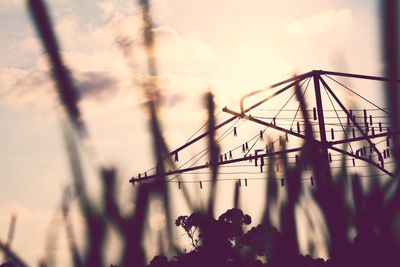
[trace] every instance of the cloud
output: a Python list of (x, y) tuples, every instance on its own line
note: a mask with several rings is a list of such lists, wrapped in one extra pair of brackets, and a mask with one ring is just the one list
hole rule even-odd
[(294, 21), (286, 25), (286, 30), (293, 34), (302, 35), (327, 32), (335, 28), (343, 28), (351, 22), (352, 18), (352, 14), (350, 10), (346, 8), (337, 10), (330, 10), (312, 15), (312, 16), (302, 18)]
[(22, 7), (23, 6), (25, 1), (21, 0), (4, 0), (0, 1), (0, 10), (4, 10), (4, 11), (8, 10), (12, 8), (18, 7)]
[(75, 78), (76, 87), (78, 90), (82, 99), (88, 99), (103, 100), (109, 97), (118, 89), (119, 83), (117, 79), (113, 77), (107, 72), (99, 72), (92, 71), (86, 72), (78, 73)]
[[(25, 105), (33, 106), (36, 108), (47, 108), (57, 106), (58, 100), (57, 91), (50, 70), (44, 69), (39, 67), (31, 70), (27, 70), (18, 68), (4, 68), (0, 69), (0, 98), (7, 107), (19, 108)], [(112, 73), (105, 71), (73, 71), (74, 84), (77, 89), (80, 96), (80, 101), (104, 101), (112, 98), (117, 93), (121, 86), (118, 78), (114, 77)]]

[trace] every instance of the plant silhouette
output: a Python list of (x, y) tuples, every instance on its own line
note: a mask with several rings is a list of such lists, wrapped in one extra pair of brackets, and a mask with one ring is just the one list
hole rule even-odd
[[(142, 87), (149, 115), (148, 126), (152, 141), (152, 150), (159, 180), (138, 185), (133, 189), (132, 200), (135, 204), (135, 210), (128, 216), (123, 217), (118, 201), (118, 193), (116, 183), (118, 175), (116, 168), (100, 166), (97, 170), (102, 186), (102, 200), (100, 204), (92, 202), (88, 196), (80, 151), (90, 137), (79, 109), (77, 92), (68, 72), (61, 59), (55, 34), (44, 2), (40, 0), (28, 0), (28, 7), (39, 36), (50, 60), (59, 99), (72, 127), (64, 126), (63, 131), (67, 154), (72, 176), (71, 189), (65, 189), (60, 208), (68, 238), (72, 266), (111, 266), (103, 258), (108, 240), (106, 234), (109, 229), (115, 230), (121, 238), (122, 247), (121, 256), (115, 266), (138, 267), (146, 266), (146, 250), (144, 238), (150, 202), (155, 199), (162, 201), (167, 224), (164, 238), (168, 245), (167, 251), (160, 250), (147, 266), (208, 266), (231, 266), (306, 267), (329, 266), (334, 267), (360, 266), (367, 267), (378, 266), (393, 267), (399, 265), (400, 237), (400, 186), (397, 166), (395, 179), (388, 180), (380, 184), (375, 181), (369, 182), (366, 191), (358, 175), (349, 175), (343, 158), (341, 171), (333, 176), (324, 155), (312, 142), (313, 134), (307, 112), (306, 104), (300, 93), (300, 84), (296, 84), (296, 95), (305, 123), (305, 141), (296, 166), (290, 167), (285, 154), (269, 157), (267, 165), (272, 166), (279, 162), (284, 173), (285, 179), (278, 179), (272, 168), (268, 168), (265, 205), (260, 224), (245, 231), (252, 223), (251, 217), (239, 209), (240, 192), (236, 184), (233, 207), (215, 219), (216, 185), (218, 178), (218, 162), (220, 153), (215, 134), (215, 107), (212, 92), (207, 92), (204, 104), (208, 111), (207, 129), (211, 178), (211, 191), (203, 208), (196, 208), (183, 183), (181, 188), (187, 205), (193, 213), (189, 215), (179, 216), (175, 221), (175, 226), (181, 228), (188, 237), (191, 248), (188, 252), (180, 250), (173, 241), (172, 205), (164, 171), (169, 167), (175, 167), (172, 160), (164, 161), (170, 154), (164, 137), (158, 112), (159, 98), (157, 78), (157, 67), (154, 61), (156, 40), (153, 35), (150, 1), (138, 0), (142, 14), (144, 44), (147, 52), (148, 78)], [(314, 205), (321, 209), (322, 223), (326, 229), (324, 244), (327, 248), (329, 259), (314, 258), (317, 244), (308, 244), (308, 255), (301, 255), (299, 246), (296, 211), (305, 192), (304, 186), (299, 181), (304, 170), (311, 171), (316, 182), (310, 197)], [(382, 19), (383, 43), (385, 58), (385, 75), (391, 79), (387, 85), (386, 96), (390, 109), (392, 130), (398, 133), (398, 71), (397, 52), (398, 43), (397, 10), (394, 0), (386, 0), (383, 6)], [(78, 204), (84, 219), (86, 243), (78, 247), (70, 216), (70, 207), (73, 201)], [(6, 257), (1, 267), (18, 266), (28, 266), (19, 254), (13, 251), (9, 242), (0, 241), (0, 249)], [(54, 260), (49, 252), (40, 262), (39, 266), (54, 266)], [(399, 140), (394, 139), (394, 159), (399, 167)], [(306, 210), (305, 223), (312, 228), (316, 227), (311, 213)], [(52, 237), (49, 233), (47, 252), (51, 250)], [(278, 224), (272, 220), (273, 214), (280, 218)], [(124, 55), (129, 62), (129, 54), (125, 46)], [(286, 189), (279, 191), (279, 183)]]

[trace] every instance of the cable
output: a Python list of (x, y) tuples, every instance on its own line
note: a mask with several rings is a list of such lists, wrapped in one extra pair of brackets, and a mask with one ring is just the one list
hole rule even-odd
[(378, 106), (362, 96), (357, 93), (341, 83), (333, 78), (332, 79), (329, 75), (325, 75), (325, 76), (334, 81), (348, 90), (354, 94), (358, 96), (369, 103), (370, 104), (377, 108), (378, 109), (382, 111), (390, 116), (391, 116), (390, 114), (383, 109)]
[[(190, 140), (190, 139), (194, 137), (199, 131), (200, 133), (200, 130), (204, 128), (208, 123), (209, 122), (205, 122), (195, 133), (190, 136), (186, 142), (186, 145)], [(214, 116), (215, 118), (215, 119), (223, 112), (222, 110)]]
[[(293, 97), (296, 93), (295, 91), (285, 103), (282, 107), (277, 113), (274, 118), (276, 118), (289, 102)], [(259, 141), (260, 137), (260, 135), (250, 148), (245, 154), (245, 156), (250, 152), (258, 141)], [(307, 81), (305, 80), (310, 80), (310, 78), (307, 79), (303, 80), (299, 86), (300, 86), (301, 89), (301, 86)], [(265, 132), (269, 127), (268, 126), (262, 131), (263, 135)]]
[[(337, 112), (332, 100), (329, 94), (328, 93), (326, 88), (324, 84), (323, 85), (324, 89), (326, 94), (327, 94), (328, 98), (329, 99), (332, 106), (335, 111), (337, 117), (339, 121), (346, 139), (348, 141), (348, 138), (346, 132), (340, 119)], [(350, 147), (351, 152), (353, 153), (353, 149), (352, 148), (351, 143), (352, 142), (347, 142)]]

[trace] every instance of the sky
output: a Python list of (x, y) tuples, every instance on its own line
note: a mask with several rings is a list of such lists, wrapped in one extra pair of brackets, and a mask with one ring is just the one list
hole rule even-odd
[[(170, 148), (180, 146), (204, 123), (206, 116), (203, 96), (211, 87), (219, 111), (223, 106), (237, 107), (241, 96), (251, 91), (313, 69), (320, 69), (376, 75), (382, 75), (378, 1), (311, 0), (297, 1), (225, 0), (217, 1), (151, 0), (153, 17), (160, 90), (163, 99), (160, 114), (164, 135)], [(43, 255), (47, 232), (52, 231), (61, 220), (59, 209), (62, 190), (71, 183), (70, 172), (62, 136), (63, 112), (58, 101), (48, 62), (31, 21), (24, 0), (1, 0), (0, 5), (0, 126), (0, 240), (5, 240), (10, 219), (13, 213), (18, 217), (15, 237), (12, 246), (33, 264)], [(81, 97), (79, 105), (90, 133), (92, 152), (84, 158), (87, 167), (85, 171), (94, 199), (99, 186), (94, 165), (117, 166), (120, 190), (128, 195), (130, 188), (128, 181), (130, 177), (153, 166), (152, 156), (149, 150), (150, 135), (147, 129), (148, 115), (143, 108), (144, 98), (140, 85), (146, 74), (146, 59), (141, 36), (140, 10), (135, 1), (80, 1), (55, 0), (47, 2), (64, 61), (72, 73)], [(121, 45), (127, 41), (133, 50), (129, 60), (123, 56)], [(67, 255), (68, 251), (60, 245), (57, 256)], [(120, 200), (129, 211), (129, 199)]]

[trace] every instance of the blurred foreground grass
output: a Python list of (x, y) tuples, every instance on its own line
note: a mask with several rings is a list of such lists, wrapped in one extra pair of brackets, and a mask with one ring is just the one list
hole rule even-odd
[[(152, 137), (152, 149), (159, 177), (156, 181), (137, 185), (131, 194), (136, 207), (132, 214), (122, 217), (116, 188), (117, 170), (100, 166), (98, 172), (102, 185), (102, 202), (100, 206), (89, 199), (79, 150), (90, 137), (77, 105), (79, 97), (69, 73), (62, 60), (45, 4), (40, 0), (29, 0), (28, 5), (32, 18), (52, 66), (53, 77), (57, 84), (59, 98), (72, 125), (73, 131), (68, 130), (67, 125), (63, 130), (72, 175), (72, 193), (66, 189), (62, 199), (62, 210), (65, 228), (67, 232), (73, 266), (147, 266), (144, 235), (150, 202), (155, 199), (161, 200), (167, 223), (165, 227), (166, 236), (167, 248), (151, 261), (150, 266), (260, 266), (264, 264), (268, 266), (398, 266), (400, 246), (400, 189), (398, 181), (399, 151), (399, 140), (393, 137), (393, 152), (396, 161), (395, 178), (387, 180), (382, 184), (370, 179), (366, 191), (357, 175), (349, 176), (343, 160), (343, 167), (337, 175), (333, 176), (319, 149), (312, 144), (313, 134), (307, 116), (307, 107), (300, 93), (300, 85), (296, 86), (296, 96), (307, 128), (303, 151), (296, 166), (289, 166), (285, 155), (279, 158), (270, 157), (268, 162), (272, 167), (277, 160), (283, 163), (285, 182), (284, 201), (277, 201), (283, 197), (278, 195), (279, 182), (275, 179), (270, 179), (265, 189), (266, 199), (262, 223), (246, 232), (242, 229), (242, 224), (249, 224), (251, 219), (238, 208), (239, 192), (237, 185), (234, 200), (235, 206), (215, 220), (216, 184), (218, 177), (218, 163), (219, 148), (215, 138), (215, 108), (212, 93), (205, 93), (205, 105), (208, 110), (208, 135), (209, 158), (212, 170), (210, 195), (203, 209), (196, 209), (193, 204), (194, 200), (182, 183), (182, 188), (185, 200), (194, 213), (176, 218), (172, 218), (172, 207), (164, 170), (174, 168), (174, 161), (164, 159), (170, 151), (163, 137), (158, 111), (159, 97), (157, 78), (157, 66), (155, 62), (155, 42), (152, 30), (153, 25), (149, 0), (140, 0), (143, 25), (143, 37), (147, 55), (147, 68), (148, 76), (142, 88), (147, 100), (146, 105), (149, 115), (148, 127)], [(306, 166), (312, 170), (316, 185), (312, 193), (313, 202), (322, 212), (327, 233), (325, 240), (330, 259), (326, 261), (299, 254), (298, 225), (302, 223), (315, 224), (315, 218), (308, 212), (304, 222), (296, 222), (295, 209), (304, 193), (300, 179)], [(386, 96), (392, 118), (391, 127), (396, 133), (399, 102), (398, 87), (398, 7), (396, 1), (385, 1), (382, 8), (382, 47), (386, 61), (386, 75), (389, 79), (386, 88)], [(86, 227), (85, 246), (78, 247), (69, 215), (72, 200), (79, 203)], [(111, 228), (118, 232), (123, 244), (120, 259), (114, 263), (105, 262), (104, 251), (108, 242), (107, 231)], [(0, 266), (27, 266), (23, 259), (23, 254), (12, 251), (7, 243), (0, 242), (0, 248), (9, 262)], [(173, 230), (174, 226), (182, 227), (189, 238), (192, 246), (191, 251), (183, 251), (173, 241)], [(279, 208), (279, 225), (272, 220), (272, 209), (277, 204)], [(50, 254), (40, 262), (39, 266), (53, 266)], [(317, 249), (317, 244), (308, 244), (309, 255)], [(129, 61), (129, 51), (124, 50), (124, 55)], [(266, 177), (275, 178), (271, 170)], [(9, 232), (12, 240), (13, 226)]]

